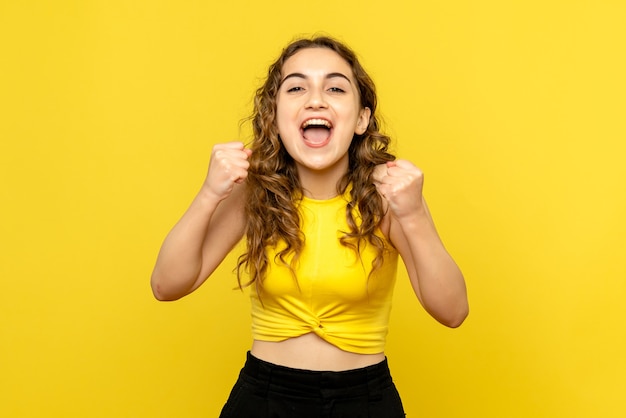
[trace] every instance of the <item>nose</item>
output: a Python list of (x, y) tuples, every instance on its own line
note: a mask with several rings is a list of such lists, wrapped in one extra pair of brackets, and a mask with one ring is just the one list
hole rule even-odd
[(309, 109), (319, 109), (327, 107), (327, 103), (324, 97), (323, 92), (317, 89), (311, 89), (306, 102), (305, 107)]

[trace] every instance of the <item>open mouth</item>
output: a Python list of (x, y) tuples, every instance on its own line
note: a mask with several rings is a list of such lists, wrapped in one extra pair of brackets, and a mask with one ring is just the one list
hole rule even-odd
[(330, 138), (332, 131), (332, 124), (328, 120), (315, 118), (313, 119), (308, 119), (302, 124), (301, 129), (303, 137), (308, 144), (315, 146), (320, 146), (325, 144)]

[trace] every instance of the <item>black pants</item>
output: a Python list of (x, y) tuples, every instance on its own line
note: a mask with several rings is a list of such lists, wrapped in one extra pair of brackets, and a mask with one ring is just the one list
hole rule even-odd
[(233, 389), (221, 413), (220, 418), (404, 418), (405, 416), (400, 398), (391, 377), (386, 359), (378, 364), (359, 369), (337, 372), (300, 370), (276, 365), (257, 359), (248, 352), (246, 362)]

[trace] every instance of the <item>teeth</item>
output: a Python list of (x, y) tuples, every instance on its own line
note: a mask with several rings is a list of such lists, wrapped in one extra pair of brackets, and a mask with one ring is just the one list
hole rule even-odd
[(330, 129), (332, 127), (329, 121), (322, 119), (309, 119), (303, 123), (302, 128), (306, 128), (313, 125), (318, 126), (324, 126)]

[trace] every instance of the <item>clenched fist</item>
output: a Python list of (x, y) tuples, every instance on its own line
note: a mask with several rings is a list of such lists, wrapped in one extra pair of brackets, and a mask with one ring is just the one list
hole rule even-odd
[(373, 176), (373, 181), (379, 193), (387, 202), (393, 216), (399, 219), (418, 213), (425, 208), (422, 195), (424, 176), (422, 171), (410, 162), (406, 160), (395, 160), (377, 166), (374, 171)]
[(215, 145), (212, 150), (208, 172), (204, 185), (206, 189), (220, 200), (222, 200), (229, 196), (235, 184), (240, 184), (247, 178), (249, 165), (248, 159), (253, 151), (246, 148), (242, 142), (229, 142)]

